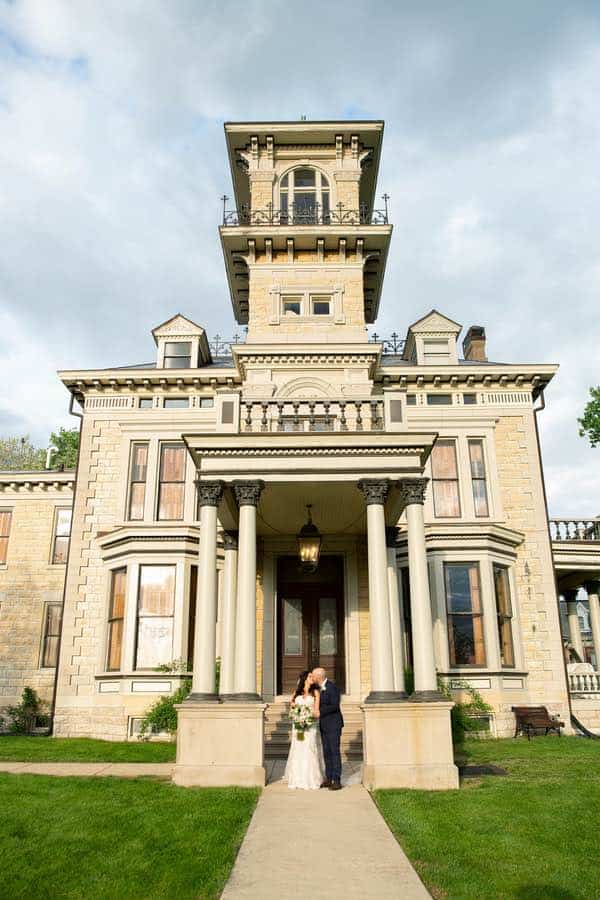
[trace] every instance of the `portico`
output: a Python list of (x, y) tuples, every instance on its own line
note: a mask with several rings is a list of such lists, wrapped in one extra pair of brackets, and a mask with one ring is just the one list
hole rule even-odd
[[(202, 540), (200, 545), (195, 645), (203, 661), (194, 668), (194, 691), (180, 710), (180, 733), (199, 704), (242, 704), (245, 720), (251, 712), (262, 723), (265, 699), (273, 699), (279, 691), (289, 691), (290, 677), (282, 667), (284, 658), (294, 667), (294, 649), (287, 646), (297, 640), (297, 670), (319, 664), (333, 665), (334, 648), (344, 653), (340, 666), (347, 694), (364, 703), (364, 731), (369, 734), (369, 708), (377, 709), (384, 704), (396, 708), (407, 702), (404, 687), (404, 645), (400, 620), (397, 568), (390, 558), (389, 533), (404, 513), (408, 543), (411, 584), (412, 653), (415, 669), (415, 690), (410, 702), (439, 705), (442, 700), (437, 688), (423, 512), (427, 480), (422, 474), (436, 434), (331, 433), (309, 434), (270, 433), (258, 435), (184, 435), (184, 440), (196, 466)], [(289, 621), (276, 599), (286, 591), (278, 581), (278, 559), (289, 559), (307, 502), (311, 503), (324, 540), (324, 558), (343, 560), (341, 596), (335, 613), (331, 608), (333, 589), (316, 593), (317, 605), (329, 602), (329, 613), (318, 612), (326, 626), (339, 628), (341, 637), (317, 635), (314, 649), (303, 657), (301, 643), (307, 626), (301, 606), (296, 605), (297, 635), (293, 634), (294, 608)], [(357, 567), (357, 547), (366, 541), (368, 590), (367, 598), (370, 671), (367, 691), (361, 666), (360, 631), (350, 569)], [(213, 577), (217, 551), (217, 516), (224, 534), (223, 614), (221, 652), (222, 684), (218, 695), (211, 666), (214, 659), (215, 607)], [(176, 780), (186, 778), (192, 768), (179, 750)], [(256, 728), (252, 769), (262, 749), (262, 731)], [(222, 769), (228, 748), (219, 748), (220, 765)], [(195, 763), (197, 783), (207, 783)], [(207, 763), (206, 777), (212, 779), (216, 771)], [(370, 771), (378, 771), (377, 759), (370, 762)], [(266, 555), (271, 559), (268, 573), (264, 564)], [(222, 714), (231, 721), (231, 711)], [(188, 746), (180, 738), (178, 747)], [(239, 740), (234, 753), (239, 757)]]

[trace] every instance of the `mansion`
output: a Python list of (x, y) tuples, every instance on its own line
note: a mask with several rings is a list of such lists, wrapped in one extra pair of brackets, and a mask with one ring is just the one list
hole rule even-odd
[(406, 327), (405, 339), (378, 340), (366, 331), (377, 319), (392, 231), (387, 209), (374, 205), (384, 123), (377, 121), (310, 122), (225, 124), (234, 200), (219, 229), (234, 317), (246, 334), (237, 344), (211, 344), (202, 325), (178, 313), (152, 330), (157, 356), (151, 363), (59, 372), (81, 424), (78, 472), (0, 472), (0, 709), (18, 701), (24, 686), (34, 687), (50, 707), (54, 735), (136, 740), (145, 710), (160, 696), (175, 691), (190, 667), (193, 693), (181, 707), (175, 780), (183, 784), (262, 783), (265, 756), (287, 752), (286, 702), (301, 670), (323, 665), (343, 692), (345, 752), (363, 756), (366, 785), (453, 787), (458, 782), (451, 754), (448, 699), (439, 689), (440, 678), (461, 698), (466, 683), (477, 689), (493, 711), (484, 726), (496, 737), (515, 733), (514, 706), (544, 705), (572, 728), (571, 714), (588, 729), (600, 731), (600, 521), (548, 521), (537, 424), (556, 365), (498, 363), (488, 359), (484, 326), (464, 327), (436, 308)]

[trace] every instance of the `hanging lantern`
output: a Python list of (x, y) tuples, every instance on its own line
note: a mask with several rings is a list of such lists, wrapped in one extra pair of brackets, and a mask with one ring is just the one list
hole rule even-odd
[(309, 572), (315, 571), (318, 565), (321, 547), (322, 537), (316, 525), (312, 521), (310, 503), (307, 507), (308, 522), (301, 529), (297, 537), (299, 557), (302, 569)]

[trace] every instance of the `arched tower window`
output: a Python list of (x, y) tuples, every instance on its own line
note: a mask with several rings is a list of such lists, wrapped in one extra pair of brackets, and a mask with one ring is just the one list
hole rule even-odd
[(279, 184), (280, 207), (280, 220), (282, 224), (310, 225), (317, 224), (328, 224), (330, 217), (330, 192), (328, 179), (317, 169), (306, 167), (300, 167), (292, 170), (283, 176)]

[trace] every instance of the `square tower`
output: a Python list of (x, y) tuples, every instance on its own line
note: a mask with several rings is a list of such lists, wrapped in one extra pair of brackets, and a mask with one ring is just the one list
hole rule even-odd
[(356, 343), (367, 341), (366, 325), (376, 319), (391, 231), (385, 197), (381, 208), (376, 208), (375, 193), (384, 122), (301, 122), (281, 123), (226, 123), (225, 130), (234, 188), (235, 210), (225, 208), (220, 231), (233, 307), (237, 322), (248, 326), (247, 344)]

